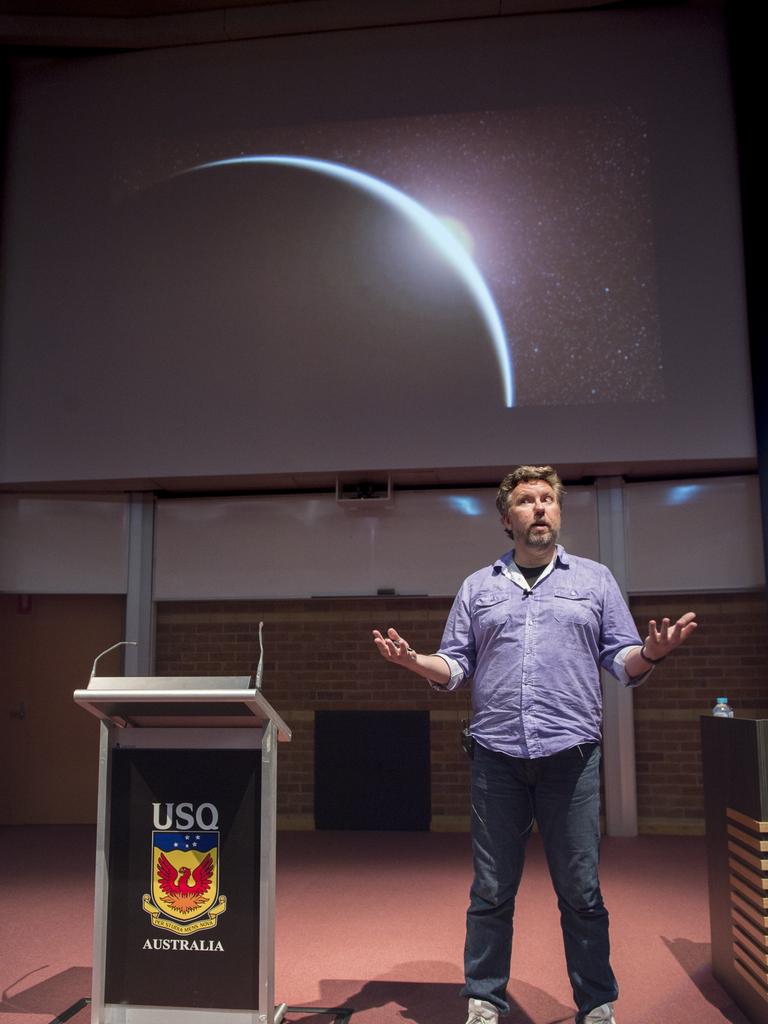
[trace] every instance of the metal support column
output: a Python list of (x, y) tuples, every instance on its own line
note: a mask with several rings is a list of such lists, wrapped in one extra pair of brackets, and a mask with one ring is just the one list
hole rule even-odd
[[(610, 836), (634, 836), (638, 834), (633, 704), (633, 690), (619, 684), (608, 673), (603, 673), (604, 735), (603, 743), (606, 831)], [(625, 598), (627, 597), (627, 557), (624, 527), (624, 483), (621, 477), (611, 477), (597, 480), (598, 528), (600, 559), (612, 572)]]
[(154, 614), (153, 591), (154, 533), (155, 503), (154, 495), (147, 493), (137, 493), (130, 496), (129, 523), (128, 573), (125, 619), (125, 640), (137, 641), (137, 646), (125, 646), (125, 676), (152, 676), (154, 664)]

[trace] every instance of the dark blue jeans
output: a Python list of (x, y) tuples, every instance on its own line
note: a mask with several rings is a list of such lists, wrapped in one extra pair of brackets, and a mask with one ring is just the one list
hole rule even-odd
[(568, 972), (580, 1022), (590, 1010), (618, 997), (617, 984), (609, 963), (608, 913), (603, 904), (598, 878), (599, 840), (599, 745), (590, 742), (546, 758), (525, 760), (493, 752), (476, 743), (472, 771), (472, 834), (475, 876), (470, 894), (465, 952), (465, 996), (486, 1000), (505, 1013), (509, 1009), (505, 993), (509, 977), (515, 899), (523, 868), (526, 843), (535, 819), (542, 835), (551, 877), (558, 901)]

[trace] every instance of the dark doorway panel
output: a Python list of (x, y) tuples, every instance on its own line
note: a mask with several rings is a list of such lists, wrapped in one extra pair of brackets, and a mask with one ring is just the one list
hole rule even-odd
[(429, 831), (431, 810), (429, 712), (423, 711), (317, 711), (315, 718), (315, 820), (317, 829)]

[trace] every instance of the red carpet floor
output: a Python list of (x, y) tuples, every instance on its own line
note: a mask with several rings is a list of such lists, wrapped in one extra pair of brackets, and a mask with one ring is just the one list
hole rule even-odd
[[(338, 833), (282, 833), (278, 839), (276, 997), (292, 1006), (354, 1007), (351, 1024), (391, 1024), (406, 1020), (420, 1024), (464, 1024), (465, 1006), (459, 995), (464, 916), (470, 879), (468, 838), (462, 834)], [(617, 1024), (749, 1024), (711, 975), (704, 844), (701, 838), (659, 837), (603, 841), (602, 886), (612, 920), (613, 963), (621, 988)], [(90, 992), (94, 830), (86, 827), (24, 827), (0, 829), (0, 1024), (45, 1024)], [(564, 964), (558, 917), (538, 839), (533, 837), (518, 903), (510, 992), (514, 1006), (507, 1024), (553, 1024), (574, 1019)], [(290, 1013), (288, 1020), (326, 1024), (332, 1017)], [(71, 1018), (72, 1024), (86, 1024), (90, 1014), (85, 1008)]]

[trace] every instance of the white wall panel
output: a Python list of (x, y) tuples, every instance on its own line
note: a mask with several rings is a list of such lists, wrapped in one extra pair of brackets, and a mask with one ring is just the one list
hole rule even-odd
[[(494, 507), (494, 488), (396, 492), (392, 509), (348, 512), (327, 494), (159, 501), (157, 513), (155, 594), (158, 600), (175, 599), (372, 595), (384, 587), (402, 594), (452, 595), (465, 575), (495, 558), (508, 547)], [(757, 588), (764, 584), (759, 495), (755, 476), (630, 484), (625, 491), (630, 592), (634, 593), (734, 590)], [(127, 502), (121, 497), (7, 496), (0, 497), (0, 590), (13, 593), (124, 593), (126, 589), (128, 530)], [(573, 553), (598, 558), (595, 493), (591, 487), (569, 488), (564, 510), (563, 544)]]
[[(378, 511), (369, 506), (353, 512), (340, 507), (331, 495), (160, 501), (157, 508), (155, 564), (155, 596), (157, 600), (216, 598), (283, 598), (309, 596), (375, 595), (383, 587), (401, 594), (453, 595), (467, 574), (491, 562), (509, 547), (495, 508), (495, 489), (396, 492), (393, 508)], [(575, 552), (591, 557), (597, 556), (597, 533), (594, 491), (590, 488), (573, 488), (567, 493), (563, 542)]]
[(15, 593), (125, 593), (127, 584), (128, 515), (127, 501), (121, 496), (85, 497), (0, 495), (0, 591)]
[(757, 477), (749, 476), (631, 484), (626, 487), (626, 523), (629, 558), (629, 591), (635, 593), (740, 590), (760, 587), (764, 582), (761, 510)]

